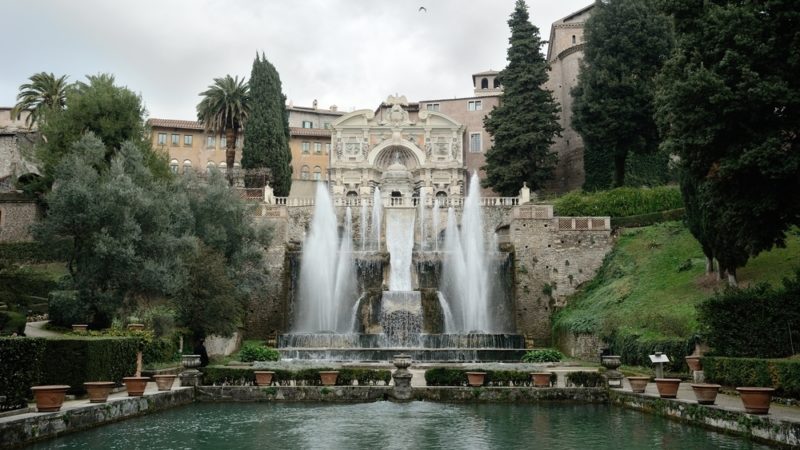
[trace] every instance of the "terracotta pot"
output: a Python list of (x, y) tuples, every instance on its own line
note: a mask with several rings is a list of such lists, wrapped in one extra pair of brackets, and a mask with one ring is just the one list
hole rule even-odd
[(697, 384), (690, 384), (693, 390), (698, 404), (710, 405), (714, 404), (718, 393), (721, 386), (717, 384), (706, 384), (701, 383)]
[(151, 379), (148, 377), (126, 377), (122, 379), (126, 387), (129, 396), (142, 396), (146, 388), (147, 382)]
[(88, 325), (86, 324), (73, 324), (72, 327), (72, 331), (76, 333), (86, 333), (88, 329)]
[(84, 386), (89, 396), (90, 403), (105, 403), (112, 389), (115, 385), (115, 383), (110, 381), (98, 381), (94, 382), (85, 382)]
[(678, 389), (682, 379), (659, 378), (655, 378), (656, 385), (661, 398), (676, 398)]
[(35, 386), (31, 388), (35, 397), (38, 412), (52, 412), (59, 411), (65, 398), (66, 392), (71, 386), (65, 385), (43, 385), (41, 386)]
[(756, 387), (736, 387), (737, 391), (740, 393), (742, 402), (746, 412), (753, 414), (768, 414), (770, 406), (771, 395), (774, 391), (774, 388)]
[(646, 387), (650, 380), (650, 377), (642, 376), (636, 376), (632, 377), (627, 377), (631, 387), (633, 393), (645, 393)]
[(172, 374), (163, 374), (161, 375), (154, 375), (153, 378), (157, 385), (159, 391), (167, 391), (171, 390), (172, 386), (173, 386), (176, 375)]
[(144, 330), (145, 327), (144, 324), (128, 324), (127, 329), (130, 331), (140, 331)]
[(466, 372), (468, 380), (468, 385), (474, 387), (478, 387), (483, 385), (485, 380), (486, 372)]
[(702, 370), (702, 366), (700, 358), (702, 358), (699, 356), (686, 356), (685, 358), (686, 362), (689, 367), (690, 371), (700, 371)]
[(325, 386), (332, 386), (336, 384), (336, 380), (338, 376), (339, 371), (320, 371), (319, 373), (322, 385)]
[[(256, 383), (259, 386), (267, 386), (271, 385), (275, 372), (271, 371), (255, 371)], [(334, 378), (334, 385), (335, 383), (335, 377)]]
[(550, 387), (550, 382), (551, 372), (541, 372), (539, 373), (531, 373), (532, 378), (534, 387)]

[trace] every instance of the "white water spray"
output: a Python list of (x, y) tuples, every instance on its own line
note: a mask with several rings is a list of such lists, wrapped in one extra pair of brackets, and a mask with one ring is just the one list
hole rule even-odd
[(367, 223), (368, 209), (367, 202), (362, 199), (361, 209), (360, 214), (360, 228), (361, 248), (362, 252), (367, 250), (366, 246), (368, 241), (367, 234)]
[(380, 251), (381, 247), (381, 231), (383, 211), (382, 210), (382, 199), (379, 187), (375, 187), (373, 197), (372, 220), (371, 224), (372, 228), (373, 250)]
[(440, 202), (438, 198), (434, 197), (434, 204), (432, 214), (432, 235), (434, 251), (437, 252), (439, 251), (439, 236), (440, 207)]
[(426, 198), (427, 194), (424, 188), (420, 188), (418, 220), (419, 224), (419, 251), (424, 251), (426, 242), (425, 235), (425, 218)]

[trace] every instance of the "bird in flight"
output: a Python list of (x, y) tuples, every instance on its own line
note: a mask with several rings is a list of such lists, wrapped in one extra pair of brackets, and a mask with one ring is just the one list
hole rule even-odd
[(418, 11), (420, 12), (424, 12), (423, 11), (427, 13), (427, 10), (424, 6), (420, 6)]

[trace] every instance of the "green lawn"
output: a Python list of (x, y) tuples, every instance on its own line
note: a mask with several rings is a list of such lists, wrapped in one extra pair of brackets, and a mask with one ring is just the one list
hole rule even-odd
[[(570, 299), (567, 307), (556, 316), (553, 330), (592, 333), (608, 336), (613, 331), (637, 333), (646, 338), (676, 337), (689, 338), (697, 328), (695, 305), (712, 294), (715, 289), (723, 289), (724, 285), (705, 275), (705, 260), (698, 244), (681, 222), (668, 222), (652, 226), (622, 231), (614, 248), (607, 258), (597, 276)], [(793, 230), (787, 241), (787, 247), (760, 254), (738, 273), (741, 286), (763, 281), (778, 285), (783, 278), (791, 275), (795, 267), (800, 267), (800, 232)]]

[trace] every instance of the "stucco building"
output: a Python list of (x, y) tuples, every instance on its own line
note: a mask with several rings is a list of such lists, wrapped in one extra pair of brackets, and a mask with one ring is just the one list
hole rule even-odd
[[(151, 129), (151, 136), (153, 148), (161, 151), (168, 155), (170, 168), (174, 173), (183, 173), (187, 171), (207, 171), (214, 167), (224, 172), (227, 168), (225, 153), (226, 149), (226, 139), (224, 135), (207, 133), (201, 123), (197, 121), (151, 118), (147, 122)], [(238, 167), (241, 159), (241, 136), (237, 140), (237, 149), (234, 167)]]

